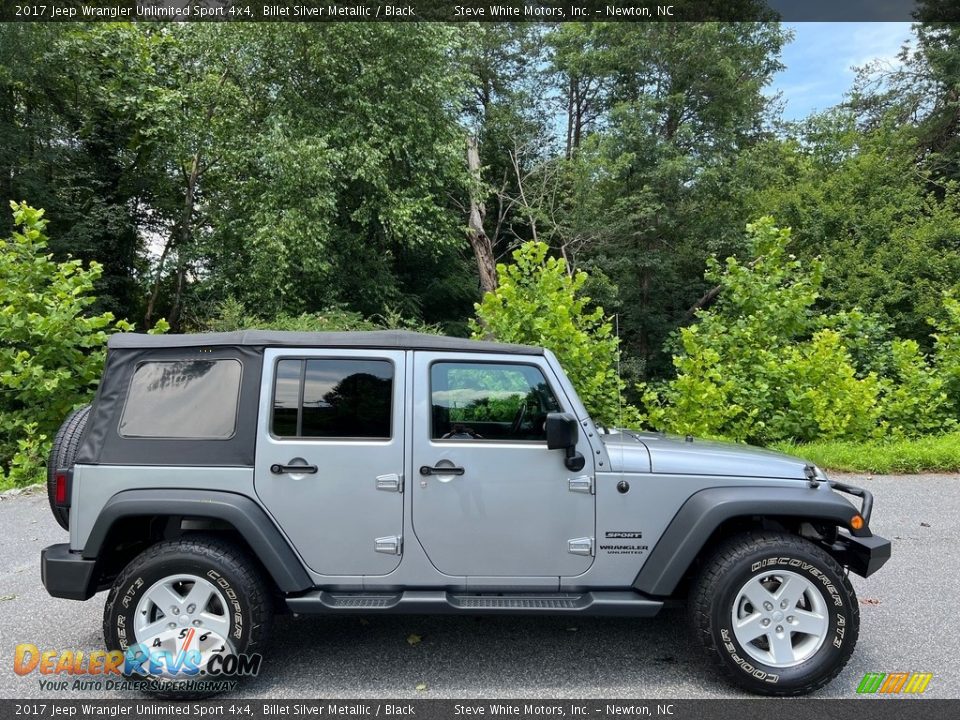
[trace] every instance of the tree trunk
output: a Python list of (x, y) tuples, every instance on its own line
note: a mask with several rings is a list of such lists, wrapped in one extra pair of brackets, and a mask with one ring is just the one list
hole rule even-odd
[(680, 321), (680, 325), (684, 325), (695, 317), (697, 311), (704, 309), (712, 305), (719, 295), (721, 291), (722, 287), (718, 285), (709, 290), (686, 311)]
[[(679, 324), (684, 325), (694, 319), (697, 311), (706, 309), (716, 301), (722, 290), (722, 286), (718, 285), (711, 288), (700, 297), (684, 314), (680, 320)], [(751, 269), (754, 268), (757, 263), (763, 256), (752, 259), (746, 266)]]
[(144, 330), (150, 329), (162, 279), (163, 268), (168, 255), (173, 243), (173, 239), (171, 238), (166, 241), (158, 263), (157, 269), (144, 317)]
[(477, 197), (480, 185), (480, 165), (478, 147), (476, 138), (470, 137), (467, 142), (467, 161), (469, 173), (474, 186), (470, 192), (470, 201), (467, 237), (474, 252), (477, 264), (480, 286), (483, 293), (494, 291), (497, 287), (496, 264), (492, 241), (486, 233), (483, 226), (486, 213), (485, 204)]
[[(145, 329), (150, 329), (152, 323), (163, 275), (163, 267), (171, 249), (176, 246), (181, 253), (187, 247), (192, 235), (191, 227), (197, 186), (201, 172), (200, 170), (201, 156), (198, 150), (191, 160), (190, 170), (186, 175), (186, 185), (181, 215), (176, 235), (166, 243), (159, 260), (156, 274), (144, 318)], [(178, 257), (178, 269), (176, 295), (168, 320), (171, 326), (175, 326), (182, 292), (182, 286), (185, 273), (183, 259)]]
[[(184, 173), (186, 185), (177, 236), (167, 243), (159, 261), (157, 273), (145, 316), (145, 330), (150, 328), (162, 277), (163, 264), (171, 248), (176, 245), (178, 252), (177, 280), (175, 297), (168, 320), (172, 326), (177, 327), (183, 288), (185, 279), (186, 267), (182, 254), (187, 249), (192, 238), (192, 218), (194, 211), (196, 193), (201, 175), (210, 167), (202, 167), (204, 145), (200, 142), (191, 159), (189, 172)], [(211, 100), (204, 115), (204, 127), (209, 125), (216, 111), (218, 95)], [(219, 78), (218, 91), (223, 87), (228, 76), (226, 69)]]
[(173, 332), (182, 332), (180, 317), (182, 296), (186, 272), (186, 263), (182, 257), (178, 258), (177, 277), (174, 298), (168, 320)]

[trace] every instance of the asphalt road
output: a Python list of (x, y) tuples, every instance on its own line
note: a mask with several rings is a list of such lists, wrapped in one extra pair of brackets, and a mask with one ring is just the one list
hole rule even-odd
[[(675, 609), (650, 620), (592, 618), (406, 617), (280, 618), (260, 676), (243, 684), (233, 696), (289, 699), (335, 697), (703, 698), (738, 697), (738, 693), (719, 680), (688, 636), (684, 613)], [(870, 579), (852, 578), (862, 606), (860, 642), (847, 669), (817, 696), (851, 698), (864, 672), (933, 672), (926, 697), (960, 698), (960, 658), (957, 653), (960, 624), (957, 579), (960, 575), (960, 476), (928, 475), (847, 479), (875, 492), (874, 530), (894, 541), (893, 559)], [(15, 496), (0, 496), (0, 698), (66, 698), (65, 693), (40, 690), (37, 674), (20, 677), (12, 671), (15, 644), (29, 642), (43, 649), (102, 650), (101, 621), (104, 593), (84, 603), (49, 598), (39, 580), (39, 553), (43, 546), (67, 539), (50, 514), (45, 495), (33, 492)], [(80, 700), (103, 696), (93, 692), (75, 691)]]

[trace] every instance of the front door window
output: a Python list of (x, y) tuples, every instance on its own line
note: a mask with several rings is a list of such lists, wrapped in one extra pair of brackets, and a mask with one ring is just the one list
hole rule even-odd
[(467, 439), (514, 442), (518, 441), (545, 442), (545, 422), (547, 413), (560, 411), (560, 405), (540, 369), (531, 365), (518, 364), (439, 362), (431, 366), (431, 404), (432, 416), (431, 437), (435, 440), (458, 440)]

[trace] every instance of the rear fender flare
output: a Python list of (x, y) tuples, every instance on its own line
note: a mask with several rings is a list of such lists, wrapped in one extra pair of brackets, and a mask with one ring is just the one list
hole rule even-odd
[(84, 559), (97, 559), (104, 550), (103, 545), (113, 525), (125, 517), (188, 517), (221, 520), (232, 526), (244, 539), (282, 592), (289, 593), (310, 589), (313, 585), (300, 559), (265, 510), (248, 496), (224, 491), (173, 489), (142, 489), (122, 491), (112, 496), (103, 507), (89, 535), (82, 552)]

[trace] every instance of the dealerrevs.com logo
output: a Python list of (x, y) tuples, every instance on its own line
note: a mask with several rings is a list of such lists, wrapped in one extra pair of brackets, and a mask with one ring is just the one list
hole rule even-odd
[(218, 652), (203, 651), (191, 637), (190, 642), (181, 642), (176, 649), (164, 648), (161, 643), (132, 645), (125, 651), (40, 650), (35, 644), (26, 643), (17, 645), (14, 654), (14, 672), (20, 676), (37, 675), (40, 688), (47, 691), (104, 690), (121, 690), (203, 692), (220, 692), (233, 690), (237, 683), (234, 678), (259, 674), (262, 659), (260, 654), (230, 653), (224, 648)]
[(865, 674), (857, 688), (856, 692), (860, 694), (923, 694), (933, 677), (933, 673), (910, 673), (906, 672), (884, 673), (869, 672)]

